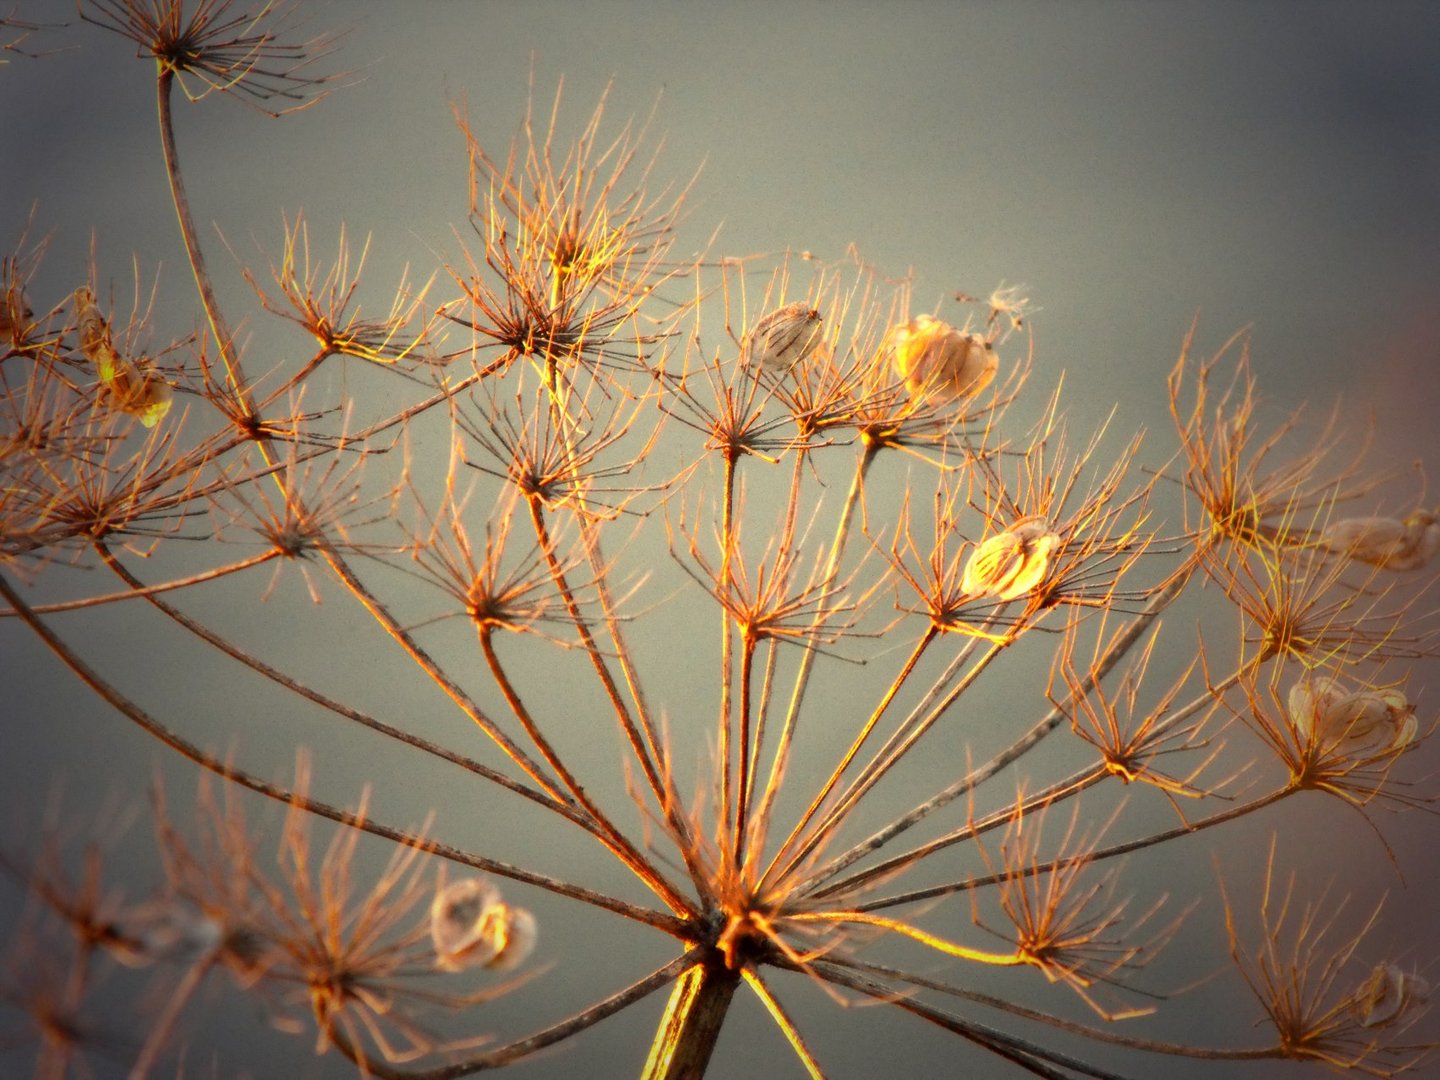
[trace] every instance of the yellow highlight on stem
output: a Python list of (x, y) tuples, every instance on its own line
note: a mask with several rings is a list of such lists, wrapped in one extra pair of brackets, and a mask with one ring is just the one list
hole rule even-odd
[(802, 921), (854, 923), (877, 926), (900, 934), (947, 955), (997, 966), (1020, 966), (1030, 961), (1020, 952), (998, 953), (975, 949), (952, 942), (895, 919), (862, 912), (841, 912), (788, 913), (784, 919), (792, 921)]

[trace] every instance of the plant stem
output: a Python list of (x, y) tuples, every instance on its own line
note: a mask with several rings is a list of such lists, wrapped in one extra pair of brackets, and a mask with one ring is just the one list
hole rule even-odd
[(688, 969), (677, 982), (668, 1003), (642, 1074), (642, 1080), (699, 1080), (704, 1074), (740, 978), (738, 973), (727, 968), (717, 955), (714, 959), (700, 962)]
[(229, 386), (241, 404), (248, 407), (249, 396), (233, 350), (233, 340), (217, 302), (200, 247), (179, 167), (174, 135), (171, 105), (174, 71), (161, 64), (157, 79), (157, 110), (163, 154), (171, 193), (187, 255), (212, 333), (215, 338)]

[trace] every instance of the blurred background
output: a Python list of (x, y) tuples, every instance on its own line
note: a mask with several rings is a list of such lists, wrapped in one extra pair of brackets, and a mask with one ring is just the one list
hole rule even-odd
[[(316, 69), (349, 72), (326, 100), (277, 122), (217, 97), (176, 112), (180, 157), (211, 265), (232, 313), (255, 309), (234, 257), (260, 269), (280, 253), (282, 214), (305, 213), (317, 253), (328, 258), (342, 222), (354, 241), (373, 235), (365, 282), (379, 308), (407, 263), (422, 279), (456, 253), (467, 206), (465, 153), (450, 108), (462, 102), (481, 143), (503, 153), (533, 93), (542, 116), (563, 78), (562, 113), (576, 129), (608, 86), (607, 118), (645, 117), (665, 148), (651, 187), (695, 181), (677, 251), (734, 256), (804, 250), (838, 262), (850, 246), (890, 275), (914, 274), (914, 306), (960, 322), (953, 296), (1016, 283), (1033, 300), (1034, 396), (1064, 380), (1064, 402), (1078, 433), (1091, 430), (1115, 408), (1120, 431), (1152, 430), (1148, 461), (1159, 466), (1171, 450), (1164, 379), (1193, 325), (1200, 356), (1248, 326), (1255, 375), (1275, 417), (1306, 401), (1322, 416), (1336, 402), (1353, 431), (1375, 423), (1375, 464), (1402, 467), (1393, 508), (1440, 502), (1422, 469), (1436, 470), (1440, 373), (1440, 8), (1428, 3), (742, 3), (685, 4), (306, 1), (300, 34), (345, 31), (338, 50)], [(152, 70), (122, 38), (79, 23), (70, 4), (20, 0), (0, 13), (69, 27), (41, 32), (0, 70), (0, 244), (10, 250), (33, 212), (29, 239), (50, 238), (31, 304), (48, 309), (84, 280), (92, 261), (119, 300), (159, 282), (158, 336), (188, 333), (201, 318), (171, 210), (155, 127)], [(89, 696), (19, 626), (0, 621), (0, 807), (15, 837), (33, 834), (53, 804), (78, 832), (115, 806), (143, 809), (143, 784), (158, 773), (172, 791), (188, 790), (192, 773)], [(1349, 913), (1361, 917), (1386, 897), (1380, 941), (1435, 977), (1435, 819), (1375, 813), (1403, 878), (1366, 822), (1329, 802), (1299, 802), (1147, 865), (1184, 904), (1190, 887), (1213, 894), (1216, 851), (1241, 879), (1263, 867), (1271, 828), (1295, 827), (1312, 840), (1284, 853), (1283, 868), (1357, 894)], [(366, 779), (398, 820), (416, 822), (438, 800), (442, 823), (466, 819), (460, 794), (377, 768), (367, 749), (244, 719), (269, 704), (217, 702), (214, 689), (185, 681), (185, 656), (130, 632), (124, 612), (109, 610), (63, 623), (118, 680), (144, 688), (213, 745), (283, 776), (297, 740), (316, 747), (326, 789), (351, 800)], [(952, 1041), (872, 1009), (840, 1014), (816, 992), (796, 1015), (834, 1076), (950, 1074)], [(518, 1070), (516, 1076), (634, 1075), (662, 1003), (659, 997)], [(722, 1039), (713, 1077), (800, 1074), (758, 1006), (748, 1003)], [(254, 1040), (239, 1062), (215, 1048), (216, 1075), (273, 1075), (303, 1047), (282, 1035)], [(598, 944), (543, 918), (541, 993), (565, 1000), (567, 951)], [(296, 655), (319, 670), (351, 646), (343, 609), (329, 639), (295, 641)], [(356, 660), (341, 669), (375, 705), (401, 714), (412, 705)], [(1409, 683), (1427, 725), (1440, 707), (1440, 679), (1432, 662)], [(144, 824), (114, 842), (124, 859), (153, 860)], [(1174, 971), (1223, 968), (1213, 908), (1207, 954)], [(253, 627), (254, 641), (289, 650), (279, 615)], [(239, 329), (262, 354), (273, 320), (253, 314)], [(345, 1075), (341, 1061), (300, 1056), (306, 1075)], [(1222, 1076), (1204, 1066), (1164, 1064), (1167, 1076)], [(602, 954), (648, 948), (619, 930)], [(213, 1049), (196, 1038), (190, 1060), (208, 1070)], [(483, 849), (494, 821), (456, 839)], [(0, 913), (19, 926), (18, 898), (8, 889)], [(1222, 1003), (1247, 1023), (1259, 1010), (1244, 1001)], [(1223, 1076), (1290, 1075), (1273, 1064)], [(525, 855), (523, 831), (494, 841)], [(271, 603), (306, 607), (303, 588)]]

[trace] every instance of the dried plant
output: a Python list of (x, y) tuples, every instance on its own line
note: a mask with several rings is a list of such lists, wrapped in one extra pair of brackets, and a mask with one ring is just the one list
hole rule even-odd
[[(1328, 794), (1338, 814), (1431, 809), (1435, 791), (1414, 764), (1434, 725), (1404, 665), (1435, 652), (1436, 510), (1380, 502), (1385, 482), (1333, 416), (1309, 437), (1302, 414), (1266, 430), (1243, 339), (1199, 360), (1188, 336), (1168, 383), (1179, 448), (1143, 469), (1141, 439), (1073, 438), (1057, 391), (1030, 414), (1027, 302), (1013, 286), (945, 313), (915, 311), (909, 287), (859, 260), (679, 255), (686, 186), (666, 184), (644, 126), (610, 132), (602, 101), (567, 144), (561, 96), (497, 155), (456, 107), (468, 168), (468, 215), (449, 261), (362, 314), (370, 242), (313, 260), (306, 218), (287, 216), (267, 271), (240, 269), (283, 347), (238, 338), (208, 269), (182, 180), (170, 102), (222, 94), (274, 115), (315, 103), (332, 79), (315, 71), (334, 39), (292, 40), (278, 5), (215, 0), (80, 0), (80, 20), (124, 37), (155, 64), (161, 151), (199, 305), (158, 289), (117, 313), (108, 267), (62, 256), (23, 232), (0, 272), (0, 615), (24, 626), (99, 702), (195, 765), (203, 778), (193, 805), (169, 793), (154, 804), (163, 874), (149, 887), (93, 854), (74, 878), (57, 844), (2, 864), (31, 907), (0, 985), (42, 1075), (119, 1059), (137, 1076), (185, 1067), (187, 1046), (206, 1045), (201, 990), (258, 996), (270, 1021), (375, 1076), (452, 1078), (546, 1054), (564, 1076), (582, 1072), (589, 1029), (666, 991), (659, 1029), (627, 1066), (652, 1078), (704, 1073), (738, 993), (753, 995), (792, 1050), (774, 1073), (846, 1074), (811, 1020), (814, 1006), (868, 1004), (903, 1030), (919, 1020), (970, 1048), (961, 1070), (1057, 1078), (1156, 1075), (1168, 1059), (1301, 1062), (1388, 1078), (1433, 1062), (1425, 1021), (1428, 957), (1367, 952), (1378, 912), (1352, 937), (1295, 886), (1275, 887), (1281, 840), (1257, 889), (1239, 872), (1197, 897), (1154, 881), (1169, 852), (1252, 817), (1285, 835), (1277, 804)], [(1250, 987), (1267, 1028), (1165, 1034), (1205, 972), (1151, 966), (1177, 940), (1224, 953), (1193, 915), (1207, 903), (1227, 916), (1233, 985)], [(290, 781), (271, 779), (256, 743), (327, 761), (355, 741), (366, 753), (367, 793), (353, 809), (320, 797), (306, 757)], [(146, 977), (148, 1019), (116, 1039), (90, 1020), (94, 986)], [(74, 620), (121, 610), (156, 669), (125, 671)], [(546, 944), (552, 936), (640, 942), (582, 962)], [(311, 623), (315, 647), (296, 651), (252, 631)], [(205, 329), (167, 342), (154, 327), (157, 303)], [(278, 839), (246, 818), (249, 799), (283, 804)], [(425, 776), (426, 826), (397, 825), (417, 787), (398, 776)], [(220, 739), (183, 694), (230, 723)], [(8, 50), (36, 28), (9, 19)]]

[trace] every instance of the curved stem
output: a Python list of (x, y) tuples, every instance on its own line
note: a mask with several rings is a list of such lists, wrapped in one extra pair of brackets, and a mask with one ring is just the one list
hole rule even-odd
[[(242, 650), (201, 623), (143, 589), (142, 583), (121, 564), (112, 551), (102, 543), (97, 543), (96, 551), (114, 573), (128, 583), (154, 607), (196, 637), (283, 688), (335, 714), (412, 748), (455, 765), (552, 811), (583, 827), (584, 819), (574, 808), (468, 757), (456, 753), (441, 745), (383, 722), (318, 692)], [(38, 615), (42, 609), (31, 608)]]
[(1, 574), (0, 594), (59, 660), (108, 704), (156, 739), (202, 768), (253, 792), (327, 819), (409, 847), (415, 847), (455, 863), (524, 883), (616, 913), (683, 939), (687, 933), (685, 922), (669, 914), (654, 911), (545, 875), (472, 854), (419, 835), (388, 826), (293, 791), (227, 764), (157, 721), (96, 672), (28, 607)]
[[(72, 600), (32, 606), (34, 614), (52, 614), (91, 608), (119, 601), (142, 598), (149, 599), (160, 593), (177, 590), (221, 578), (265, 563), (279, 557), (283, 553), (273, 548), (255, 556), (185, 577), (147, 586), (135, 580), (131, 588), (122, 591)], [(0, 612), (0, 618), (14, 616), (13, 612)], [(103, 558), (108, 550), (98, 543)]]
[(172, 197), (188, 259), (212, 333), (216, 341), (229, 387), (243, 405), (249, 406), (249, 392), (233, 350), (233, 339), (218, 305), (200, 247), (180, 169), (174, 136), (171, 101), (175, 71), (160, 63), (157, 78), (157, 110), (164, 161)]
[(1257, 1047), (1238, 1049), (1202, 1047), (1125, 1035), (1113, 1030), (1080, 1023), (1027, 1007), (1010, 1000), (957, 986), (883, 965), (851, 959), (828, 959), (824, 962), (827, 967), (851, 969), (896, 980), (979, 1004), (1095, 1041), (1153, 1053), (1210, 1060), (1258, 1060), (1284, 1056), (1278, 1047)]

